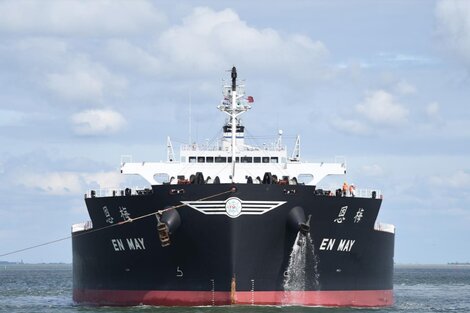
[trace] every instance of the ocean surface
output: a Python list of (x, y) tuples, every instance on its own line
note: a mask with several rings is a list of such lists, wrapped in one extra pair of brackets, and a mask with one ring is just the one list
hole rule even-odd
[(470, 266), (456, 265), (428, 266), (397, 266), (395, 270), (395, 305), (389, 308), (367, 309), (345, 308), (251, 306), (197, 307), (186, 308), (178, 307), (173, 308), (145, 306), (121, 308), (111, 307), (92, 307), (75, 305), (72, 301), (72, 271), (70, 265), (8, 265), (0, 264), (0, 312), (18, 313), (23, 312), (96, 312), (109, 313), (113, 312), (162, 313), (278, 313), (288, 313), (307, 312), (317, 313), (365, 312), (382, 313), (403, 312), (422, 313), (435, 312), (470, 313)]

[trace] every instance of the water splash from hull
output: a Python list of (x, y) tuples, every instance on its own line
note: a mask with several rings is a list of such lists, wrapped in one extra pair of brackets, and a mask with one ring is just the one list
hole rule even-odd
[(285, 291), (294, 291), (317, 290), (319, 289), (319, 276), (317, 268), (318, 264), (318, 258), (315, 254), (314, 250), (314, 246), (309, 232), (304, 236), (300, 231), (298, 233), (290, 255), (289, 263), (283, 285)]

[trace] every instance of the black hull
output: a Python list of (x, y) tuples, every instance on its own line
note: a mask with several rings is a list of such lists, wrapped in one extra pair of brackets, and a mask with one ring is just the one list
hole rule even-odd
[[(314, 188), (310, 186), (252, 185), (247, 184), (221, 185), (170, 185), (154, 186), (152, 192), (148, 194), (85, 199), (94, 229), (73, 233), (73, 258), (74, 298), (75, 302), (114, 305), (132, 305), (142, 303), (158, 305), (203, 305), (236, 303), (257, 304), (291, 304), (369, 306), (384, 306), (393, 304), (393, 271), (394, 233), (374, 230), (374, 226), (382, 199), (341, 197), (314, 195)], [(241, 215), (233, 219), (225, 214), (209, 215), (187, 206), (176, 209), (181, 222), (170, 236), (171, 246), (162, 247), (157, 231), (157, 218), (151, 216), (112, 227), (125, 219), (122, 208), (134, 218), (189, 201), (194, 201), (220, 193), (225, 193), (209, 200), (225, 200), (233, 196), (246, 201), (281, 201), (285, 203), (261, 215)], [(311, 259), (306, 271), (307, 278), (304, 290), (285, 290), (284, 282), (290, 256), (298, 230), (293, 227), (291, 209), (301, 206), (306, 216), (311, 215), (310, 233), (314, 246), (315, 259)], [(341, 208), (348, 206), (341, 224), (337, 221)], [(355, 218), (359, 209), (363, 209), (361, 220)], [(237, 189), (233, 192), (228, 192), (233, 187)]]

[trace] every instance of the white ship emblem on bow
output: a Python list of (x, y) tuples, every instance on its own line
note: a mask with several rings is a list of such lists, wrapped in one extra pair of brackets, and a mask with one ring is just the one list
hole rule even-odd
[(182, 201), (182, 203), (204, 214), (211, 215), (226, 215), (232, 218), (235, 218), (241, 215), (261, 215), (284, 204), (287, 201), (254, 201), (242, 200), (236, 197), (232, 197), (222, 201)]

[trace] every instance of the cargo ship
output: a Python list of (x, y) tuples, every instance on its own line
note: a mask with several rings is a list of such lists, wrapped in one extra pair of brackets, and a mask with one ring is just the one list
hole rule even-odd
[(254, 99), (245, 95), (245, 85), (237, 82), (237, 71), (233, 66), (230, 78), (223, 86), (223, 98), (217, 108), (226, 115), (221, 137), (214, 143), (181, 145), (179, 155), (174, 154), (172, 141), (167, 137), (167, 159), (162, 162), (133, 162), (130, 156), (121, 159), (121, 173), (125, 175), (141, 175), (148, 183), (148, 187), (91, 190), (85, 194), (85, 201), (91, 221), (72, 225), (73, 273), (73, 300), (78, 304), (121, 306), (144, 305), (170, 306), (251, 305), (281, 305), (379, 307), (393, 305), (394, 225), (378, 223), (377, 218), (383, 198), (380, 190), (372, 189), (363, 190), (321, 189), (316, 187), (328, 175), (346, 175), (345, 159), (315, 163), (301, 161), (299, 136), (290, 155), (282, 140), (282, 131), (272, 144), (257, 146), (247, 144), (241, 115), (251, 109)]

